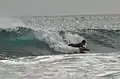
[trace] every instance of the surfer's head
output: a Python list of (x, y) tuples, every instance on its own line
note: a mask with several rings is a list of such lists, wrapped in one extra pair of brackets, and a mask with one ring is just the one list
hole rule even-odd
[(81, 43), (84, 45), (86, 44), (86, 41), (84, 39)]

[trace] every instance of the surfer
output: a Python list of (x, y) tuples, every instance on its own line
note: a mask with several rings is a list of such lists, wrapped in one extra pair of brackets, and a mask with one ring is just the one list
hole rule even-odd
[(86, 53), (83, 51), (91, 51), (87, 48), (83, 46), (87, 43), (86, 42), (84, 39), (82, 42), (74, 44), (69, 44), (68, 46), (79, 48), (81, 54), (82, 53)]

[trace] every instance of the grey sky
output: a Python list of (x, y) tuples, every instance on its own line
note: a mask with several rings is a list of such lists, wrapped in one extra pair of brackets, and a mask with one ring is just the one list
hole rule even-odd
[(116, 13), (119, 14), (120, 12), (120, 0), (0, 0), (0, 16), (16, 16), (33, 15), (41, 15), (39, 16), (45, 15), (43, 16), (50, 15), (66, 15), (83, 14), (113, 14), (111, 13), (116, 14)]

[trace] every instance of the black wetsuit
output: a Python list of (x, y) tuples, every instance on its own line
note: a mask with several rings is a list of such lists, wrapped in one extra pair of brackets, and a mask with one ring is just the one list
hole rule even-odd
[(82, 43), (78, 43), (76, 44), (70, 44), (67, 46), (76, 47), (83, 47), (83, 44)]
[(84, 52), (85, 50), (88, 51), (90, 50), (82, 46), (84, 45), (82, 43), (78, 43), (76, 44), (69, 44), (68, 46), (79, 48), (81, 54), (82, 53), (86, 53)]

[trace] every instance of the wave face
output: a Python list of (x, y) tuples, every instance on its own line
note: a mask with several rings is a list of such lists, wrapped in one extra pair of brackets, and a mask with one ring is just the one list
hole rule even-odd
[[(20, 17), (18, 24), (19, 22), (23, 23), (23, 25), (19, 25), (19, 24), (14, 28), (7, 26), (10, 28), (2, 28), (1, 26), (0, 33), (0, 51), (1, 55), (12, 57), (28, 56), (45, 55), (57, 54), (68, 53), (72, 53), (79, 50), (76, 48), (74, 48), (67, 46), (69, 43), (76, 43), (80, 42), (84, 39), (87, 40), (87, 47), (90, 48), (91, 51), (89, 52), (97, 53), (101, 53), (116, 52), (120, 51), (120, 36), (119, 38), (120, 34), (119, 25), (116, 25), (115, 22), (117, 18), (117, 21), (119, 20), (118, 16), (116, 19), (116, 16), (114, 21), (114, 19), (110, 20), (112, 16), (111, 16), (106, 19), (107, 18), (105, 16), (101, 16), (102, 18), (103, 19), (98, 18), (98, 16), (81, 16), (71, 16), (69, 17)], [(102, 17), (105, 17), (105, 20), (104, 18)], [(17, 23), (17, 22), (15, 23), (16, 25)], [(103, 25), (104, 23), (104, 27)]]

